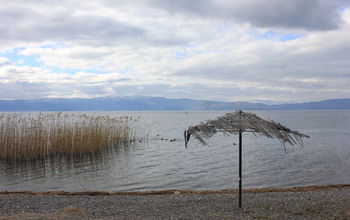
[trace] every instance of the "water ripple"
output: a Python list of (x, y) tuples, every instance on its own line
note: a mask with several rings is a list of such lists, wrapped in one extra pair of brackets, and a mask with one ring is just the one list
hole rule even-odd
[[(114, 117), (123, 114), (144, 118), (146, 124), (154, 124), (149, 141), (134, 144), (113, 154), (107, 155), (103, 158), (96, 158), (89, 161), (83, 161), (72, 164), (62, 161), (51, 165), (39, 164), (35, 166), (10, 166), (1, 164), (0, 191), (11, 190), (30, 190), (34, 191), (51, 190), (81, 191), (88, 190), (133, 191), (139, 190), (186, 189), (204, 189), (211, 190), (237, 187), (238, 175), (238, 146), (232, 144), (238, 142), (238, 137), (218, 134), (207, 141), (211, 147), (201, 146), (194, 138), (190, 141), (188, 150), (184, 147), (183, 132), (187, 126), (196, 124), (207, 119), (212, 119), (226, 112), (189, 112), (186, 116), (185, 112), (99, 112), (94, 114), (110, 114)], [(308, 134), (312, 138), (305, 141), (305, 148), (287, 145), (287, 155), (280, 142), (260, 136), (256, 137), (250, 134), (243, 134), (243, 183), (245, 188), (278, 187), (290, 187), (303, 185), (324, 184), (350, 183), (350, 155), (349, 146), (350, 138), (350, 111), (344, 111), (329, 112), (324, 111), (259, 111), (257, 115), (277, 121), (291, 128)]]

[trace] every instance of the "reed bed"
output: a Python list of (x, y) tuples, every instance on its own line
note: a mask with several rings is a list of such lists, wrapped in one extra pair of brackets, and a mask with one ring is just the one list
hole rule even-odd
[(94, 116), (83, 114), (79, 115), (58, 113), (39, 113), (34, 116), (18, 114), (6, 114), (0, 114), (0, 161), (11, 163), (43, 160), (44, 161), (59, 158), (65, 158), (72, 159), (100, 155), (120, 146), (133, 141), (136, 137), (136, 131), (133, 126), (137, 120), (127, 116), (115, 118), (107, 116)]

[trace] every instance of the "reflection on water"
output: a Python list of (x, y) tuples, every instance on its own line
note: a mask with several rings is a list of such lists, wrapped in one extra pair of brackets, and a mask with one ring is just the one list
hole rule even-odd
[(2, 168), (4, 172), (3, 175), (9, 180), (18, 178), (22, 175), (24, 177), (29, 176), (29, 178), (33, 176), (42, 177), (50, 177), (58, 175), (64, 175), (67, 171), (71, 170), (75, 170), (75, 173), (78, 174), (81, 172), (86, 172), (86, 170), (99, 170), (101, 167), (101, 165), (106, 165), (112, 156), (113, 157), (121, 151), (121, 149), (126, 150), (129, 148), (123, 147), (117, 151), (111, 152), (106, 153), (102, 155), (92, 156), (94, 155), (88, 155), (84, 157), (79, 158), (73, 157), (74, 158), (65, 157), (52, 159), (50, 158), (43, 160), (23, 161), (16, 163), (3, 163)]
[[(56, 190), (74, 191), (95, 190), (120, 191), (176, 189), (213, 189), (236, 188), (238, 181), (238, 146), (233, 144), (238, 142), (238, 136), (225, 136), (219, 133), (207, 141), (211, 147), (204, 147), (195, 140), (191, 140), (188, 150), (184, 148), (183, 133), (184, 129), (207, 119), (212, 119), (226, 112), (213, 112), (149, 112), (95, 112), (91, 114), (109, 115), (113, 117), (122, 115), (139, 116), (151, 131), (147, 142), (137, 142), (132, 145), (119, 148), (117, 152), (111, 152), (100, 157), (94, 157), (72, 161), (64, 159), (44, 163), (7, 165), (1, 163), (0, 172), (0, 191), (25, 190), (37, 191)], [(243, 133), (243, 184), (245, 188), (278, 187), (290, 187), (302, 185), (350, 183), (350, 152), (349, 148), (350, 126), (350, 111), (260, 111), (255, 113), (259, 116), (276, 121), (292, 129), (310, 135), (311, 139), (306, 139), (304, 147), (287, 145), (287, 155), (279, 141), (260, 136), (256, 137), (249, 133)]]

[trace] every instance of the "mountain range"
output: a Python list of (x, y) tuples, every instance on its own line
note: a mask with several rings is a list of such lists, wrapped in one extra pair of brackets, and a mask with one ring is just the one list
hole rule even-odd
[(315, 102), (276, 104), (255, 103), (242, 101), (234, 102), (228, 102), (210, 101), (187, 99), (169, 99), (161, 97), (135, 96), (128, 97), (115, 97), (93, 98), (72, 98), (66, 99), (62, 98), (42, 99), (18, 100), (0, 100), (0, 111), (5, 112), (15, 112), (20, 111), (24, 112), (29, 111), (182, 111), (211, 110), (234, 110), (238, 109), (245, 110), (350, 110), (350, 99), (333, 99)]

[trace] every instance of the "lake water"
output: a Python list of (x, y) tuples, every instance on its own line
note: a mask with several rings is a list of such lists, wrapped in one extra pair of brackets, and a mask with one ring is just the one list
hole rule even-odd
[[(69, 191), (101, 190), (110, 191), (140, 191), (174, 189), (210, 190), (238, 188), (238, 144), (238, 135), (226, 136), (218, 134), (208, 140), (210, 147), (203, 146), (194, 139), (190, 140), (187, 150), (184, 145), (183, 132), (187, 127), (209, 119), (213, 119), (226, 113), (222, 111), (202, 111), (198, 112), (90, 112), (86, 114), (107, 115), (114, 117), (126, 115), (140, 117), (149, 136), (147, 142), (135, 143), (131, 146), (122, 148), (114, 154), (73, 164), (62, 161), (54, 164), (25, 166), (18, 166), (0, 165), (0, 191), (17, 191), (21, 190), (40, 191), (62, 190)], [(286, 145), (287, 154), (279, 141), (261, 136), (256, 137), (250, 133), (243, 133), (243, 188), (290, 187), (305, 185), (320, 185), (346, 183), (350, 183), (350, 111), (252, 111), (260, 117), (273, 120), (292, 129), (311, 136), (311, 139), (304, 139), (304, 147)]]

